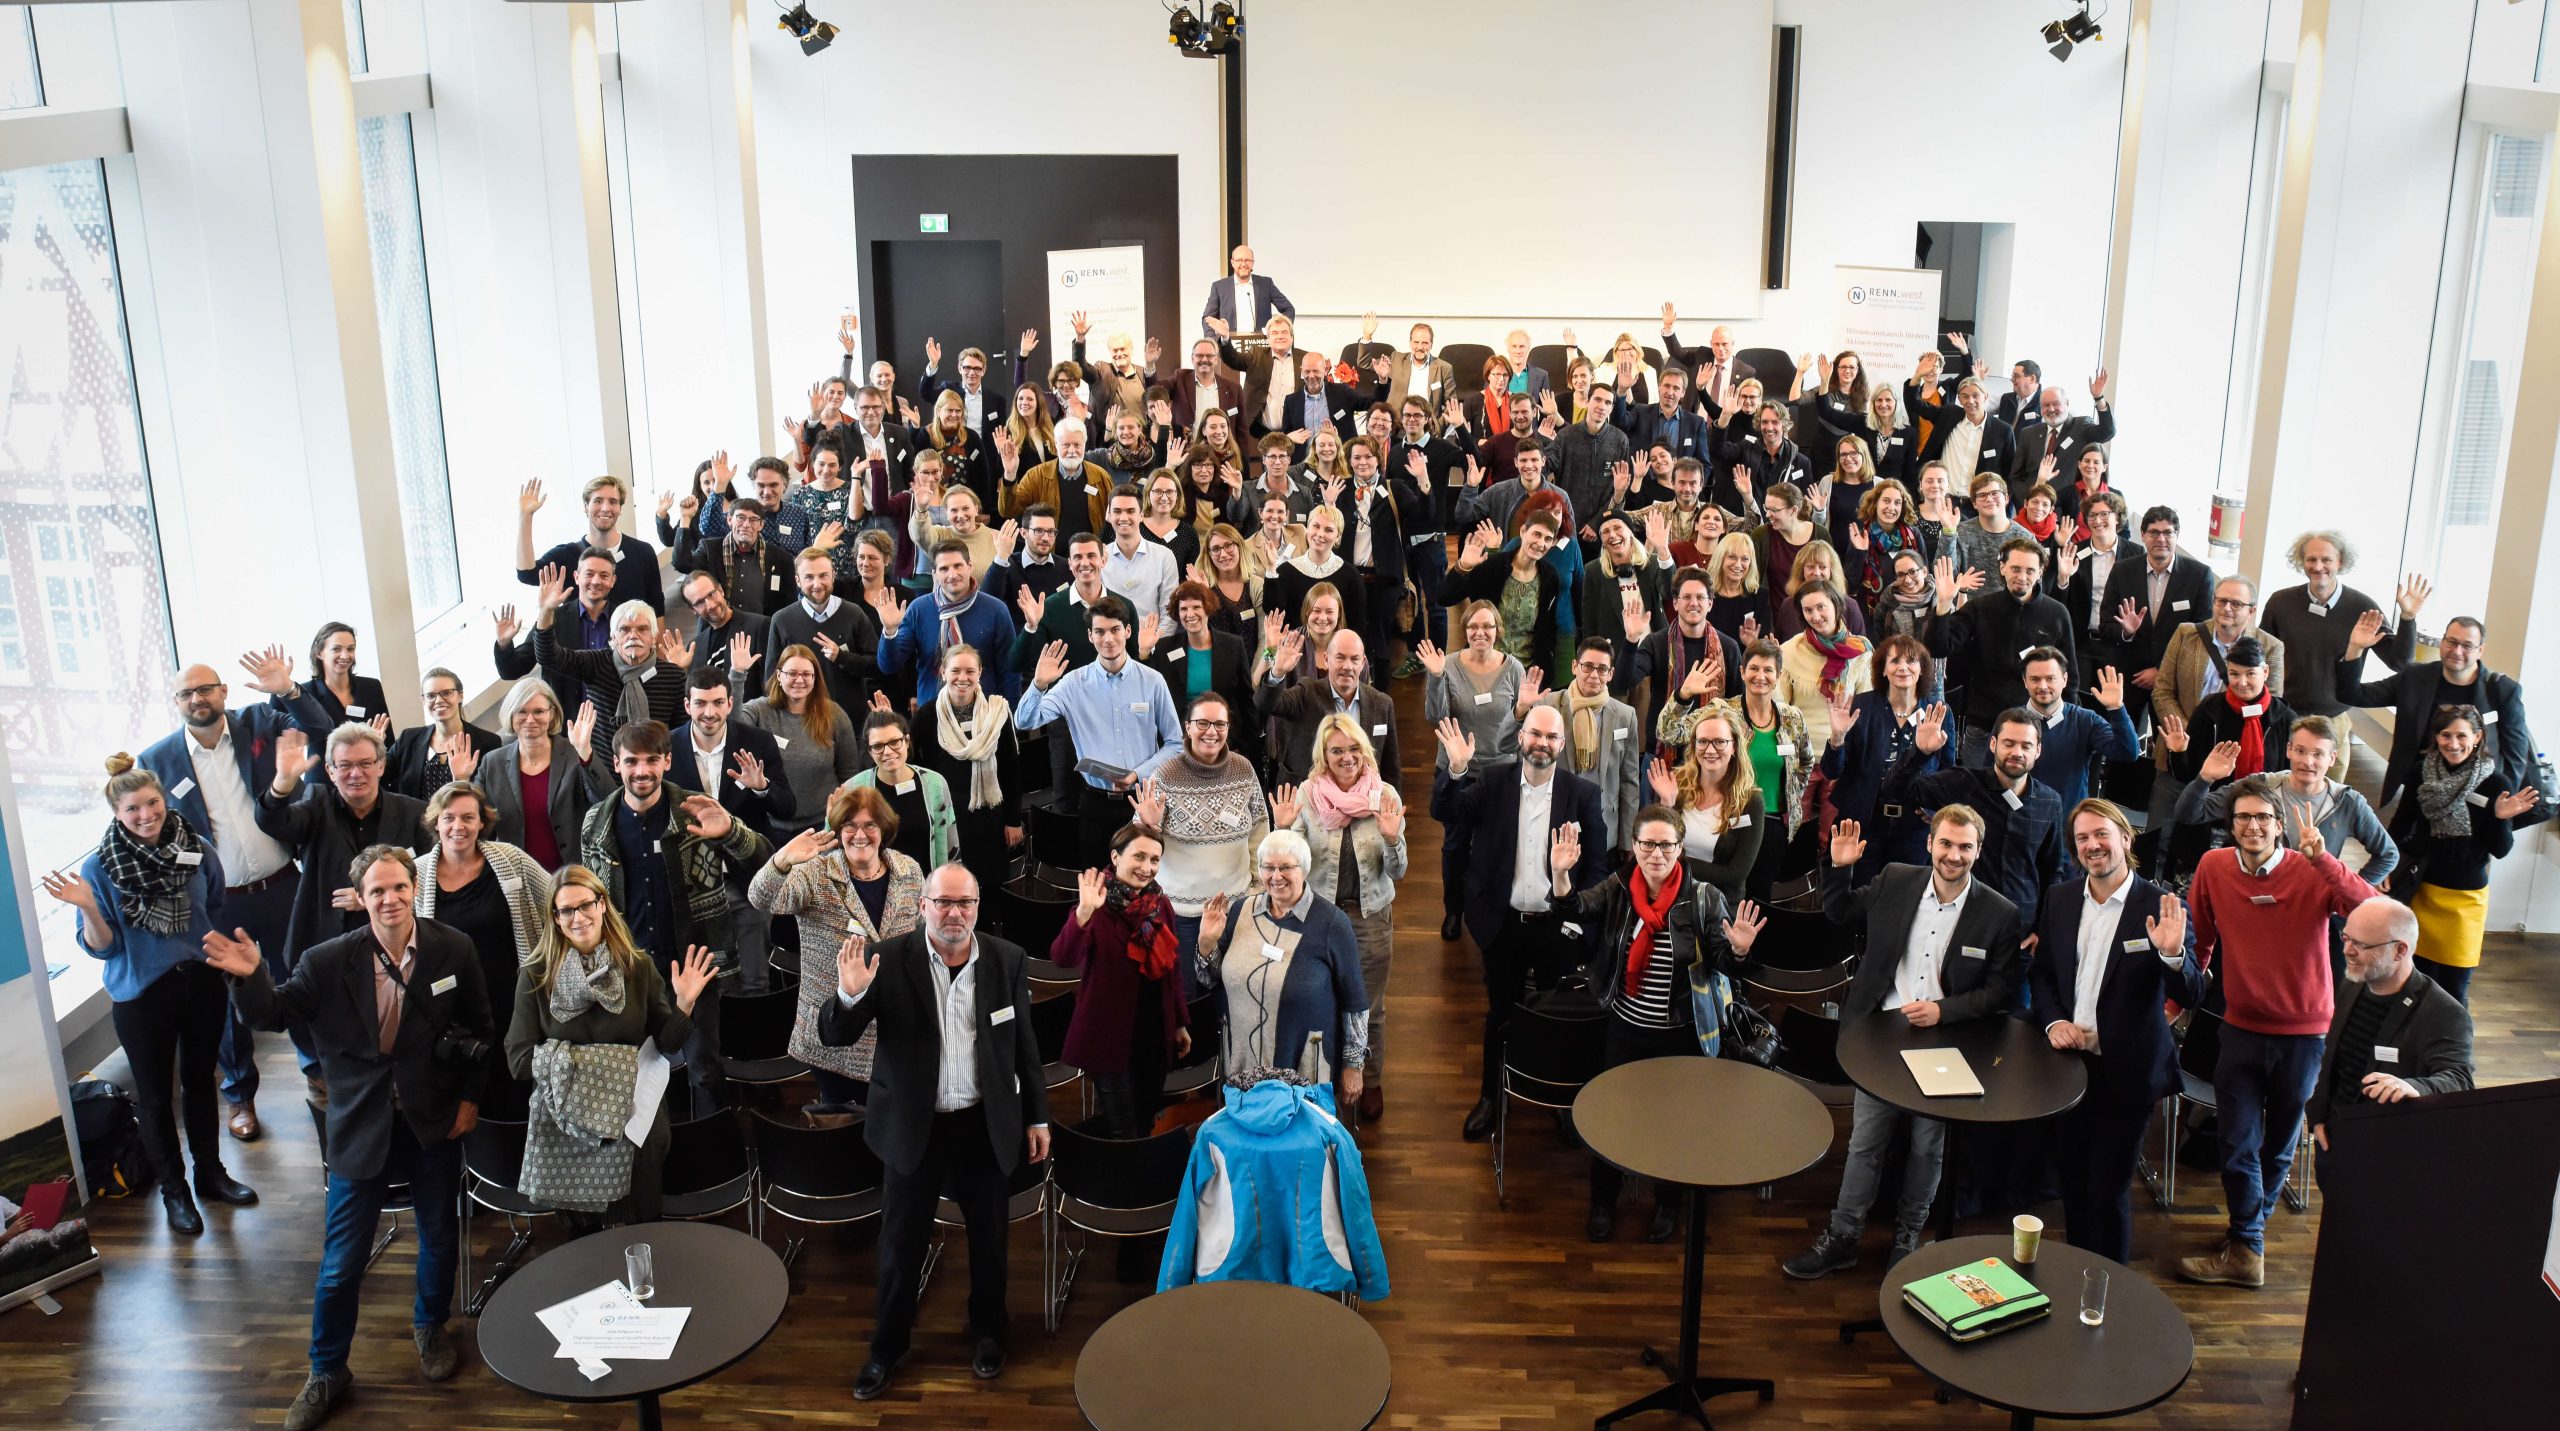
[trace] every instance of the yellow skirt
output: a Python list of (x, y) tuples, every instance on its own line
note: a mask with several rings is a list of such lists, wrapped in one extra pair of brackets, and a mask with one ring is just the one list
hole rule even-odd
[(2478, 967), (2484, 935), (2488, 895), (2486, 888), (2472, 890), (2452, 890), (2421, 883), (2411, 903), (2419, 924), (2417, 955), (2443, 965), (2465, 968)]

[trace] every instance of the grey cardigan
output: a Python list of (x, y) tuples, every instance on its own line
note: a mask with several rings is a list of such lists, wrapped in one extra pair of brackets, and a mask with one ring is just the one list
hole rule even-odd
[[(483, 839), (481, 850), (485, 861), (497, 875), (508, 907), (519, 966), (532, 963), (536, 939), (549, 922), (554, 882), (551, 874), (519, 847), (494, 839)], [(440, 848), (432, 848), (417, 858), (417, 891), (413, 902), (417, 917), (434, 919), (439, 895), (437, 876)], [(492, 993), (493, 1006), (499, 995)]]
[(832, 745), (822, 745), (810, 736), (804, 718), (761, 696), (739, 710), (738, 719), (775, 737), (782, 753), (781, 779), (797, 802), (798, 816), (792, 821), (776, 823), (797, 830), (823, 825), (828, 800), (837, 787), (870, 764), (852, 720), (841, 707), (833, 708)]
[[(564, 736), (554, 736), (548, 795), (547, 812), (555, 843), (565, 863), (576, 863), (580, 828), (602, 771), (592, 759), (582, 767)], [(474, 780), (485, 791), (495, 818), (485, 837), (522, 849), (527, 819), (522, 788), (521, 743), (512, 739), (482, 758)]]
[[(2377, 886), (2400, 864), (2400, 851), (2363, 795), (2341, 782), (2329, 779), (2325, 801), (2314, 821), (2324, 843), (2333, 854), (2343, 850), (2350, 836), (2367, 851), (2367, 859), (2359, 874), (2366, 882)], [(2240, 782), (2233, 780), (2211, 787), (2203, 780), (2191, 781), (2180, 795), (2173, 814), (2179, 823), (2195, 825), (2220, 825), (2228, 822), (2231, 804)], [(2282, 830), (2282, 842), (2289, 848), (2295, 844), (2289, 823)]]

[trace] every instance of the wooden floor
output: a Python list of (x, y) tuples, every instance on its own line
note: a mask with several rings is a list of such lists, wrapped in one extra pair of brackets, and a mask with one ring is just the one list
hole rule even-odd
[[(1644, 1244), (1642, 1195), (1630, 1193), (1614, 1243), (1583, 1240), (1586, 1162), (1542, 1117), (1516, 1122), (1507, 1210), (1496, 1208), (1486, 1146), (1461, 1142), (1457, 1127), (1475, 1097), (1481, 986), (1465, 948), (1439, 942), (1438, 828), (1416, 817), (1411, 877), (1401, 886), (1385, 1119), (1361, 1135), (1394, 1294), (1362, 1308), (1389, 1346), (1395, 1381), (1383, 1426), (1446, 1428), (1571, 1427), (1660, 1383), (1635, 1360), (1640, 1343), (1670, 1344), (1676, 1324), (1679, 1246)], [(230, 1168), (264, 1195), (258, 1209), (210, 1209), (204, 1237), (180, 1241), (164, 1231), (156, 1197), (101, 1206), (92, 1219), (105, 1274), (65, 1290), (58, 1317), (23, 1308), (0, 1316), (0, 1420), (7, 1427), (148, 1426), (156, 1431), (274, 1425), (303, 1378), (322, 1204), (319, 1166), (289, 1048), (277, 1037), (265, 1051), (267, 1137), (231, 1151)], [(1112, 1281), (1108, 1250), (1092, 1260), (1057, 1335), (1039, 1329), (1038, 1236), (1025, 1224), (1012, 1242), (1013, 1359), (1000, 1382), (973, 1382), (961, 1333), (965, 1282), (955, 1254), (926, 1297), (915, 1350), (889, 1396), (864, 1406), (848, 1394), (871, 1327), (871, 1250), (820, 1235), (795, 1268), (793, 1301), (772, 1338), (727, 1374), (668, 1399), (670, 1424), (714, 1426), (1073, 1427), (1075, 1354), (1099, 1322), (1140, 1294)], [(1775, 1377), (1778, 1399), (1723, 1398), (1712, 1410), (1729, 1427), (2000, 1427), (2003, 1416), (1967, 1403), (1934, 1405), (1929, 1384), (1879, 1335), (1842, 1347), (1835, 1324), (1873, 1311), (1883, 1233), (1871, 1233), (1862, 1267), (1812, 1284), (1783, 1278), (1775, 1264), (1805, 1245), (1836, 1191), (1846, 1115), (1831, 1154), (1765, 1202), (1734, 1192), (1711, 1202), (1704, 1364), (1711, 1371)], [(2280, 1209), (2268, 1228), (2269, 1286), (2257, 1292), (2184, 1286), (2169, 1271), (2176, 1256), (2201, 1249), (2221, 1228), (2219, 1180), (2187, 1171), (2173, 1215), (2136, 1190), (2136, 1261), (2190, 1316), (2199, 1348), (2195, 1375), (2171, 1402), (2117, 1424), (2133, 1427), (2277, 1427), (2285, 1422), (2317, 1218)], [(465, 1370), (443, 1387), (421, 1382), (407, 1332), (412, 1242), (404, 1236), (371, 1272), (353, 1366), (358, 1388), (333, 1425), (357, 1427), (617, 1426), (625, 1410), (537, 1403), (499, 1382), (472, 1356), (472, 1323), (456, 1320)], [(2483, 1083), (2560, 1076), (2560, 942), (2498, 938), (2473, 989)], [(1430, 751), (1416, 688), (1402, 690), (1404, 751)], [(484, 1259), (503, 1236), (485, 1219), (475, 1240)], [(1419, 805), (1428, 774), (1406, 780)]]

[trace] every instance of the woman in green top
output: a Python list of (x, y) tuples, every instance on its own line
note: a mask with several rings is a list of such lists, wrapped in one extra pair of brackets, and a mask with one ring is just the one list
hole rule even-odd
[[(1805, 822), (1807, 785), (1813, 765), (1811, 742), (1800, 710), (1775, 698), (1783, 658), (1778, 645), (1764, 638), (1747, 648), (1740, 673), (1743, 690), (1738, 706), (1742, 724), (1743, 751), (1773, 826), (1783, 814), (1783, 825), (1768, 832), (1783, 838), (1763, 838), (1747, 887), (1755, 897), (1764, 897), (1777, 878), (1796, 872), (1810, 859), (1810, 850), (1796, 850), (1797, 837)], [(1656, 731), (1666, 745), (1687, 746), (1692, 728), (1714, 707), (1703, 703), (1684, 706), (1676, 701), (1665, 709)]]
[(958, 822), (947, 782), (939, 772), (914, 766), (911, 733), (906, 720), (889, 709), (884, 696), (875, 693), (873, 711), (863, 722), (862, 735), (874, 766), (853, 776), (842, 788), (872, 788), (885, 797), (904, 831), (893, 844), (927, 871), (949, 861), (957, 843)]

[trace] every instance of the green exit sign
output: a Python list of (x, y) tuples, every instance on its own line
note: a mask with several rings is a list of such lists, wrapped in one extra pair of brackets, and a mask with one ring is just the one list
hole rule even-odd
[(949, 233), (948, 214), (936, 213), (927, 213), (919, 215), (919, 225), (921, 233), (936, 234)]

